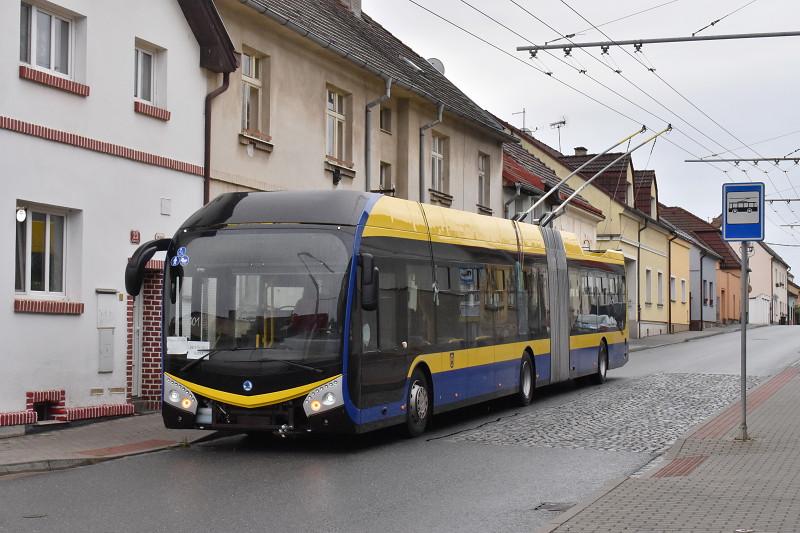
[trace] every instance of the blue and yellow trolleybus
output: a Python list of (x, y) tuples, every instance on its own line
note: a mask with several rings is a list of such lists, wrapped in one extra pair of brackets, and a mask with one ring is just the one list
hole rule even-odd
[(127, 292), (138, 294), (145, 264), (157, 250), (166, 250), (163, 298), (163, 417), (167, 427), (289, 432), (324, 431), (363, 431), (403, 423), (412, 436), (424, 432), (433, 414), (511, 394), (523, 405), (531, 402), (536, 387), (585, 376), (603, 383), (608, 369), (624, 365), (628, 358), (624, 262), (619, 252), (596, 253), (583, 251), (572, 235), (537, 226), (368, 193), (350, 192), (225, 193), (192, 215), (172, 238), (145, 243), (136, 251), (126, 270)]

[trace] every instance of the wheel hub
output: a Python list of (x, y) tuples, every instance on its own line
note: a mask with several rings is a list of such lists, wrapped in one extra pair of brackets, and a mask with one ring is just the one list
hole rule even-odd
[(522, 375), (522, 391), (524, 396), (526, 397), (530, 395), (532, 383), (531, 377), (531, 373), (529, 370), (529, 365), (527, 361), (523, 362)]
[(411, 412), (414, 413), (418, 420), (422, 420), (426, 418), (429, 405), (429, 401), (427, 391), (425, 387), (417, 381), (412, 384), (410, 398), (411, 408)]

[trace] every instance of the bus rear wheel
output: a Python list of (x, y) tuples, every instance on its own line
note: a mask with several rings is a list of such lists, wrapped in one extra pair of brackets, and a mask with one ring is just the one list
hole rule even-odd
[(430, 420), (432, 408), (430, 389), (426, 375), (420, 368), (416, 368), (411, 375), (410, 383), (406, 405), (407, 405), (407, 410), (406, 431), (409, 437), (416, 437), (424, 433)]
[(596, 384), (602, 384), (606, 382), (606, 378), (608, 365), (608, 349), (606, 343), (602, 342), (600, 345), (598, 352), (597, 371), (592, 377), (592, 381)]
[(535, 383), (533, 365), (529, 352), (525, 352), (521, 360), (520, 367), (520, 386), (516, 395), (517, 403), (522, 407), (529, 405), (533, 399)]

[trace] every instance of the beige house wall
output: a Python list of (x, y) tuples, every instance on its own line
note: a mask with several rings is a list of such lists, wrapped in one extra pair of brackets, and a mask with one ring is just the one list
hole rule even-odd
[[(229, 89), (214, 100), (212, 115), (212, 152), (211, 156), (212, 196), (231, 189), (282, 190), (323, 189), (365, 190), (365, 105), (385, 92), (385, 84), (382, 79), (233, 0), (218, 0), (217, 5), (236, 48), (263, 58), (261, 108), (259, 135), (267, 142), (251, 142), (241, 137), (242, 75), (240, 70), (231, 75)], [(495, 215), (502, 216), (502, 140), (488, 129), (453, 115), (445, 110), (443, 123), (425, 133), (425, 180), (430, 183), (431, 133), (448, 136), (448, 160), (449, 190), (454, 208), (477, 212), (477, 176), (479, 151), (490, 157), (490, 207)], [(392, 132), (380, 130), (380, 104), (372, 108), (372, 164), (371, 189), (378, 189), (381, 161), (391, 165), (391, 178), (399, 197), (415, 200), (419, 198), (419, 126), (436, 119), (436, 105), (398, 87), (392, 87), (392, 98), (382, 104), (392, 109)], [(334, 186), (330, 163), (338, 163), (326, 159), (326, 90), (331, 86), (346, 95), (346, 162), (338, 162), (344, 172), (341, 182)], [(221, 85), (221, 78), (209, 79), (209, 91)]]
[(721, 269), (718, 265), (717, 274), (717, 279), (715, 291), (717, 313), (718, 321), (724, 324), (738, 321), (740, 320), (741, 294), (741, 276), (739, 271), (734, 269)]
[[(672, 332), (688, 330), (690, 322), (690, 309), (689, 294), (691, 289), (690, 268), (690, 257), (691, 245), (686, 241), (680, 238), (676, 238), (670, 244), (670, 275), (674, 282), (674, 295), (669, 286), (670, 298)], [(681, 289), (682, 281), (685, 287), (685, 295)]]

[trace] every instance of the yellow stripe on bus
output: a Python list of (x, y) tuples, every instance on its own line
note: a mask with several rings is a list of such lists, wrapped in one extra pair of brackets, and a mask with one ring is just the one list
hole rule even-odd
[(280, 403), (303, 396), (320, 386), (341, 377), (341, 374), (312, 383), (280, 391), (250, 396), (241, 395), (218, 390), (186, 381), (171, 374), (166, 373), (170, 378), (183, 385), (191, 391), (207, 398), (240, 407), (253, 408), (266, 406)]
[[(463, 349), (419, 355), (413, 361), (408, 371), (407, 377), (409, 377), (418, 364), (423, 362), (429, 367), (431, 374), (474, 367), (499, 362), (520, 359), (526, 348), (530, 347), (535, 356), (540, 355), (546, 355), (550, 353), (550, 339), (539, 339), (530, 341), (524, 341), (481, 347)], [(452, 355), (452, 367), (451, 364), (451, 353)]]

